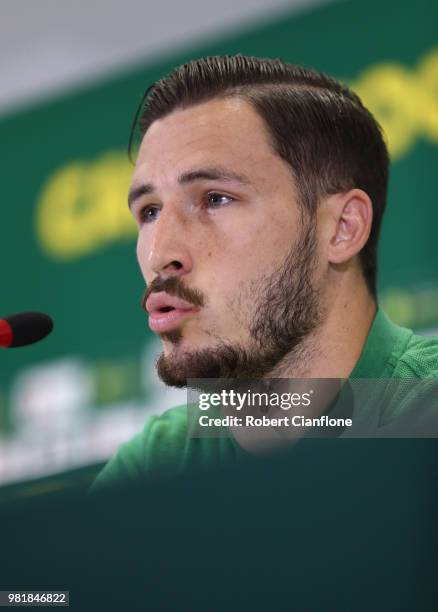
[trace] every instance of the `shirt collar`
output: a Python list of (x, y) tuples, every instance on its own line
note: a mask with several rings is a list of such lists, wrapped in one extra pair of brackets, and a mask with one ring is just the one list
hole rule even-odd
[(380, 308), (378, 308), (359, 359), (350, 375), (350, 378), (382, 378), (391, 377), (398, 359), (402, 353), (412, 335), (412, 331), (394, 324)]

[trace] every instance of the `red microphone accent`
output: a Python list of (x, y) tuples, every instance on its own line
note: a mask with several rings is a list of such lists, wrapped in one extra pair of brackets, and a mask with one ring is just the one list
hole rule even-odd
[(12, 329), (9, 323), (4, 319), (0, 319), (0, 347), (8, 348), (11, 344), (13, 339), (13, 334)]

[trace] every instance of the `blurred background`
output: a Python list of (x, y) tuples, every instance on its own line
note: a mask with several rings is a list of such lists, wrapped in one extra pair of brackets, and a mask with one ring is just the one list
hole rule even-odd
[(0, 230), (1, 282), (0, 317), (28, 309), (50, 313), (56, 323), (54, 331), (44, 342), (16, 350), (0, 351), (0, 485), (35, 481), (100, 465), (124, 441), (140, 430), (147, 416), (185, 402), (185, 390), (166, 389), (155, 376), (154, 362), (161, 345), (149, 329), (139, 302), (145, 286), (135, 260), (136, 228), (127, 210), (127, 190), (133, 170), (126, 153), (131, 122), (145, 88), (178, 64), (206, 55), (239, 53), (278, 58), (322, 70), (346, 82), (356, 91), (384, 128), (392, 159), (389, 199), (380, 248), (380, 301), (396, 322), (427, 334), (438, 334), (438, 4), (433, 0), (344, 0), (223, 0), (219, 3), (202, 1), (92, 0), (0, 0), (0, 129), (2, 198)]

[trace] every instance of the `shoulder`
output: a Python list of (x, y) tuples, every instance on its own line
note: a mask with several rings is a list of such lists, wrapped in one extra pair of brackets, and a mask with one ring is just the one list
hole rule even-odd
[(109, 484), (134, 480), (156, 473), (177, 472), (184, 457), (184, 451), (188, 441), (187, 429), (187, 408), (185, 404), (170, 409), (160, 415), (155, 415), (148, 418), (142, 430), (133, 437), (119, 447), (116, 453), (105, 466), (98, 476), (92, 487), (93, 491)]
[(234, 442), (232, 436), (218, 437), (195, 437), (191, 432), (188, 407), (184, 404), (173, 408), (159, 415), (150, 417), (146, 422), (142, 430), (127, 442), (121, 445), (116, 453), (104, 467), (91, 487), (92, 492), (110, 485), (137, 481), (145, 477), (169, 475), (175, 475), (193, 469), (203, 469), (227, 464), (236, 461), (239, 457), (239, 448)]
[(395, 423), (397, 418), (404, 416), (408, 421), (408, 432), (413, 435), (415, 428), (420, 426), (430, 435), (437, 427), (438, 357), (438, 337), (420, 336), (410, 332), (408, 340), (395, 361), (391, 380), (388, 384), (384, 397), (381, 421), (382, 425)]
[(397, 378), (438, 378), (438, 337), (422, 336), (412, 334), (402, 353), (396, 363), (393, 376)]

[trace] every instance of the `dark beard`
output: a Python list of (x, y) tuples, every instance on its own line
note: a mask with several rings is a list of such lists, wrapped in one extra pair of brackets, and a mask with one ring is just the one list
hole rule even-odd
[[(244, 378), (252, 379), (266, 377), (287, 356), (292, 357), (298, 353), (303, 341), (320, 323), (321, 315), (319, 292), (312, 284), (312, 276), (316, 262), (316, 234), (314, 220), (310, 219), (303, 224), (301, 237), (289, 253), (281, 266), (268, 276), (248, 284), (246, 299), (249, 304), (255, 295), (255, 315), (248, 328), (252, 339), (250, 348), (218, 340), (214, 347), (187, 351), (176, 356), (160, 354), (156, 365), (158, 376), (167, 386), (182, 387), (187, 386), (187, 379), (210, 378)], [(179, 344), (183, 336), (178, 329), (174, 334), (166, 334), (167, 339)], [(239, 295), (239, 300), (244, 304), (245, 300)]]

